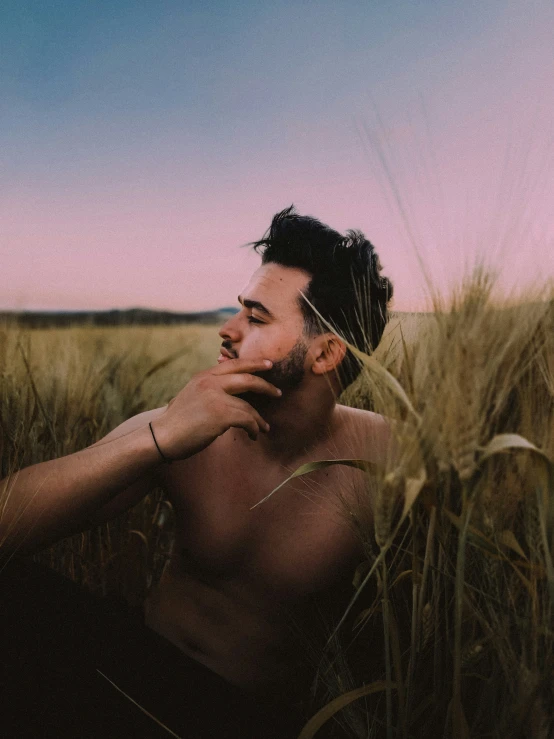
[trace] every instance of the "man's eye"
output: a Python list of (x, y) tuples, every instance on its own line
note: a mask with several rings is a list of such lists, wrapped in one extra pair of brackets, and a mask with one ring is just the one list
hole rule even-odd
[(260, 320), (255, 318), (252, 316), (248, 316), (248, 321), (251, 323), (259, 324), (263, 324), (263, 321)]

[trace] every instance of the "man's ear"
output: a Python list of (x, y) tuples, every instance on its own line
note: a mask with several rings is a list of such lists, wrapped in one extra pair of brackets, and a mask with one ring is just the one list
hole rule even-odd
[(327, 333), (317, 337), (310, 351), (313, 359), (311, 370), (314, 374), (321, 375), (325, 374), (335, 369), (343, 360), (347, 351), (345, 343), (334, 334)]

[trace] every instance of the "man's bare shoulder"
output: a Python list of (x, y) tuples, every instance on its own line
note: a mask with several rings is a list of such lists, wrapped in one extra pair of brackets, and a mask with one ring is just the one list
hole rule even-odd
[(345, 443), (351, 449), (351, 453), (356, 453), (356, 457), (383, 463), (386, 457), (391, 439), (391, 420), (380, 414), (370, 411), (337, 404), (336, 410), (339, 415), (339, 427)]
[(391, 420), (384, 416), (375, 412), (338, 404), (337, 403), (336, 408), (343, 420), (347, 423), (365, 428), (367, 430), (372, 430), (381, 433), (390, 432)]

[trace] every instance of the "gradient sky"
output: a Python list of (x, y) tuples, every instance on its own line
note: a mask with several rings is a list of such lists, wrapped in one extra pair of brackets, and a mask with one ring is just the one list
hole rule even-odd
[(417, 310), (425, 305), (425, 282), (415, 246), (434, 285), (449, 286), (480, 256), (502, 271), (502, 284), (507, 287), (554, 275), (554, 53), (554, 4), (552, 0), (480, 1), (311, 0), (270, 3), (149, 0), (58, 0), (52, 3), (3, 0), (0, 11), (0, 309), (89, 309), (138, 306), (187, 311), (233, 305), (260, 258), (240, 245), (262, 237), (274, 213), (294, 202), (300, 213), (314, 215), (338, 230), (360, 228), (375, 245), (385, 269), (395, 284), (397, 310)]

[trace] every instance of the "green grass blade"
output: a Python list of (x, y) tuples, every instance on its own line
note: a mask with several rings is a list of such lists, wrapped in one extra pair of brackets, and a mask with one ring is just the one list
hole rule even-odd
[(169, 734), (177, 739), (181, 739), (181, 737), (164, 724), (157, 719), (139, 704), (119, 687), (110, 679), (103, 673), (99, 669), (95, 670), (105, 679), (119, 692), (136, 706), (147, 716), (157, 724)]
[(390, 684), (385, 681), (375, 681), (369, 685), (350, 691), (338, 697), (322, 708), (318, 713), (314, 715), (304, 727), (297, 739), (312, 739), (322, 726), (340, 710), (347, 705), (360, 698), (365, 696), (386, 690), (388, 688), (397, 688), (394, 683)]
[(427, 480), (426, 470), (423, 466), (419, 471), (418, 476), (413, 478), (407, 478), (406, 483), (406, 487), (404, 497), (404, 504), (400, 519), (400, 524), (403, 523), (413, 506), (418, 496)]
[(369, 473), (375, 473), (378, 469), (378, 465), (369, 461), (357, 459), (337, 459), (333, 460), (324, 460), (307, 463), (302, 465), (279, 485), (260, 501), (249, 509), (252, 510), (266, 501), (276, 492), (293, 479), (333, 465), (341, 465), (353, 467)]
[(514, 450), (523, 450), (530, 451), (537, 454), (543, 458), (546, 462), (551, 463), (549, 457), (540, 449), (523, 437), (517, 434), (499, 434), (494, 437), (483, 450), (480, 460), (481, 463), (494, 455)]

